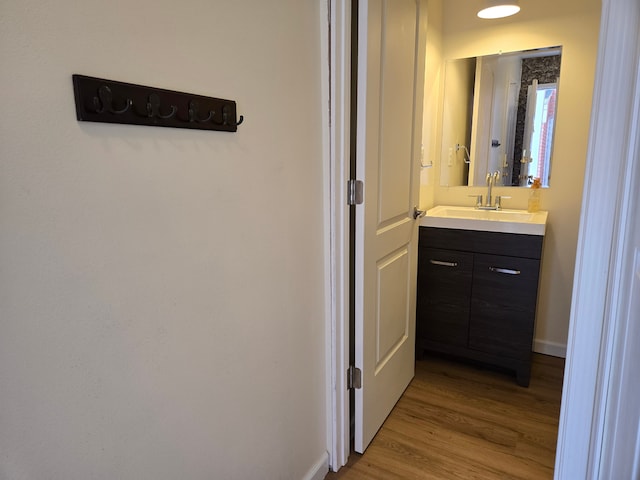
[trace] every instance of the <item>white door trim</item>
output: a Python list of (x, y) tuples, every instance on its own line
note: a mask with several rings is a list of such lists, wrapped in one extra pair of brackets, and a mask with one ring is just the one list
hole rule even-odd
[[(640, 385), (637, 381), (637, 368), (640, 358), (640, 220), (637, 207), (640, 203), (640, 166), (637, 161), (640, 150), (640, 69), (636, 71), (635, 94), (632, 104), (632, 121), (628, 148), (625, 155), (627, 170), (624, 181), (624, 202), (621, 206), (621, 226), (615, 260), (613, 266), (611, 310), (606, 317), (615, 320), (609, 328), (610, 339), (607, 343), (612, 354), (606, 357), (607, 364), (606, 407), (603, 412), (604, 420), (601, 445), (605, 447), (599, 456), (599, 478), (640, 478), (640, 417)], [(640, 31), (637, 35), (638, 53), (636, 58), (640, 60)]]
[(603, 0), (598, 57), (593, 102), (573, 294), (555, 473), (557, 479), (595, 479), (599, 477), (599, 464), (603, 445), (607, 388), (611, 375), (611, 363), (616, 354), (613, 336), (621, 321), (615, 313), (621, 298), (614, 294), (620, 270), (614, 266), (624, 246), (625, 234), (625, 207), (630, 197), (630, 184), (624, 180), (629, 171), (628, 152), (637, 133), (638, 126), (633, 121), (634, 92), (637, 87), (638, 49), (638, 30), (640, 26), (640, 8), (636, 0)]
[(330, 371), (327, 376), (330, 408), (330, 418), (328, 436), (329, 465), (334, 472), (347, 463), (350, 449), (350, 413), (346, 374), (349, 363), (349, 209), (347, 205), (346, 187), (349, 178), (350, 136), (351, 0), (320, 0), (328, 3), (329, 65), (329, 144), (328, 196), (330, 200), (328, 225), (329, 239), (328, 265), (330, 298), (330, 349), (328, 353), (330, 361)]

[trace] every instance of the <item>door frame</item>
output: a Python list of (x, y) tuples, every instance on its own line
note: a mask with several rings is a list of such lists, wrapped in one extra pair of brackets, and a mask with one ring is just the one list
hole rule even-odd
[[(629, 298), (629, 293), (615, 290), (622, 271), (610, 263), (624, 246), (625, 205), (630, 197), (631, 184), (623, 181), (634, 140), (640, 130), (639, 119), (621, 115), (629, 105), (622, 101), (640, 90), (640, 81), (637, 76), (638, 54), (634, 34), (640, 26), (637, 0), (602, 0), (601, 28), (584, 189), (576, 264), (556, 460), (555, 478), (599, 478), (599, 462), (603, 447), (607, 394), (616, 395), (609, 391), (612, 361), (621, 353), (616, 350), (615, 334), (626, 320), (615, 315), (617, 306)], [(326, 204), (325, 229), (327, 236), (326, 276), (328, 313), (327, 318), (327, 447), (331, 469), (336, 471), (347, 463), (350, 447), (349, 397), (346, 380), (349, 356), (349, 214), (346, 202), (346, 185), (349, 177), (351, 0), (320, 0), (329, 10), (323, 34), (328, 40), (328, 64), (324, 69), (328, 83), (329, 122), (325, 127), (328, 132), (328, 165), (325, 178)], [(621, 77), (637, 79), (622, 85), (615, 79)], [(608, 168), (599, 168), (597, 162), (607, 158)]]
[(632, 174), (637, 150), (636, 140), (640, 134), (640, 114), (634, 110), (640, 94), (640, 48), (638, 44), (640, 24), (640, 7), (635, 0), (602, 0), (600, 34), (580, 223), (569, 330), (556, 459), (555, 478), (575, 478), (596, 479), (600, 477), (600, 463), (603, 451), (609, 447), (604, 430), (614, 413), (606, 402), (617, 403), (620, 391), (616, 387), (612, 366), (625, 366), (620, 363), (623, 352), (618, 338), (632, 319), (622, 315), (620, 307), (628, 302), (631, 292), (621, 289), (626, 269), (622, 258), (628, 237), (627, 233), (639, 220), (635, 209), (630, 203), (634, 189), (640, 188)]
[(329, 200), (327, 229), (329, 249), (325, 271), (329, 274), (329, 306), (328, 331), (330, 335), (327, 352), (329, 359), (330, 370), (327, 375), (329, 396), (328, 403), (328, 438), (329, 466), (335, 472), (347, 463), (350, 451), (350, 423), (349, 392), (347, 386), (347, 371), (349, 367), (349, 351), (350, 271), (350, 208), (347, 204), (347, 183), (350, 177), (351, 119), (350, 113), (351, 95), (351, 0), (321, 0), (322, 4), (328, 2), (329, 100), (329, 167), (325, 183)]

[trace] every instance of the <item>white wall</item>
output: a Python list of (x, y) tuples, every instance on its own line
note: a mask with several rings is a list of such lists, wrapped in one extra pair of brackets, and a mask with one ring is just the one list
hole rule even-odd
[(443, 13), (442, 0), (427, 0), (427, 19), (425, 65), (425, 86), (423, 106), (424, 117), (423, 122), (423, 154), (422, 163), (427, 166), (422, 168), (420, 182), (420, 208), (424, 209), (433, 206), (434, 185), (439, 179), (435, 177), (435, 170), (437, 166), (439, 173), (440, 144), (439, 139), (440, 135), (440, 120), (442, 112), (441, 89), (441, 79), (444, 74), (444, 66), (442, 58), (442, 17)]
[(476, 65), (474, 61), (450, 62), (445, 67), (445, 74), (448, 80), (446, 99), (443, 103), (441, 152), (439, 158), (443, 159), (441, 181), (445, 185), (458, 185), (467, 181), (468, 171), (464, 167), (468, 157), (464, 148), (471, 149), (471, 145), (469, 141), (471, 137), (471, 131), (468, 119), (472, 113), (473, 98), (470, 92), (473, 90)]
[[(458, 58), (556, 45), (563, 46), (557, 122), (555, 133), (551, 186), (542, 192), (541, 208), (550, 211), (544, 248), (534, 349), (546, 353), (563, 355), (566, 347), (582, 191), (597, 48), (600, 11), (600, 0), (579, 0), (523, 2), (521, 12), (513, 17), (494, 21), (476, 19), (475, 13), (482, 2), (478, 0), (447, 0), (443, 5), (442, 55), (444, 59)], [(433, 204), (471, 205), (468, 194), (485, 193), (486, 187), (439, 187), (440, 162), (436, 160), (433, 173), (435, 180), (433, 185), (421, 188), (421, 193), (428, 198), (433, 198)], [(527, 208), (528, 189), (500, 187), (494, 189), (494, 194), (512, 196), (505, 203), (505, 208)], [(437, 109), (425, 112), (426, 116), (438, 115)], [(435, 135), (436, 142), (440, 142), (440, 135)]]
[[(323, 180), (320, 26), (320, 2), (288, 0), (204, 1), (149, 0), (101, 2), (10, 0), (0, 6), (0, 78), (3, 108), (0, 122), (0, 479), (300, 479), (326, 457), (325, 394), (325, 325), (323, 271)], [(246, 120), (236, 133), (85, 123), (76, 121), (71, 79), (72, 72), (235, 100)]]

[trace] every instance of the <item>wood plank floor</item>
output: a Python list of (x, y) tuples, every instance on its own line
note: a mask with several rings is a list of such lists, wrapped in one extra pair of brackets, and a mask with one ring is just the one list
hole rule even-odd
[(553, 478), (553, 472), (564, 366), (564, 359), (534, 353), (531, 382), (529, 388), (518, 387), (514, 375), (434, 356), (427, 356), (416, 362), (416, 375), (366, 451), (364, 455), (351, 454), (348, 464), (337, 473), (329, 473), (324, 480), (463, 479), (542, 479)]

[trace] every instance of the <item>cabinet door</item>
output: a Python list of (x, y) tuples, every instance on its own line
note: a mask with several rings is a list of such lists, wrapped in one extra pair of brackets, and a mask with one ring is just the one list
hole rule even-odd
[(491, 255), (475, 254), (469, 330), (469, 348), (479, 350), (487, 353), (519, 359), (528, 359), (531, 353), (536, 303), (540, 260)]
[(473, 254), (469, 253), (430, 248), (420, 248), (419, 252), (417, 313), (416, 334), (418, 338), (447, 345), (466, 346), (468, 337), (469, 301), (471, 290), (473, 259)]

